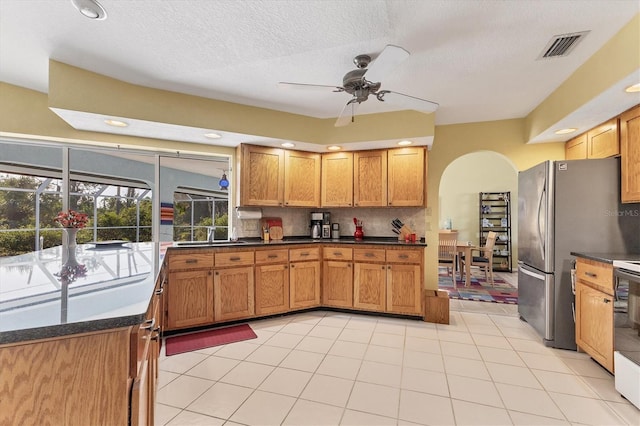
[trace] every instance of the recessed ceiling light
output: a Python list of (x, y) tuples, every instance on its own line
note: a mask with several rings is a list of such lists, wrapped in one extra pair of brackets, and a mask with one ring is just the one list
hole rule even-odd
[(327, 149), (333, 151), (341, 150), (342, 148), (339, 146), (331, 145), (333, 146), (328, 146)]
[(295, 144), (290, 142), (284, 142), (286, 143), (282, 143), (281, 146), (285, 148), (291, 148), (295, 147)]
[(403, 146), (411, 145), (413, 142), (408, 140), (404, 140), (399, 142), (398, 141), (398, 145)]
[(218, 139), (222, 137), (222, 136), (216, 133), (206, 133), (203, 135), (207, 138), (214, 139)]
[(640, 83), (637, 83), (626, 88), (625, 91), (626, 92), (631, 93), (640, 92)]
[(102, 20), (106, 19), (107, 15), (106, 11), (97, 1), (93, 0), (71, 0), (74, 7), (83, 15), (88, 18), (95, 20)]
[(571, 133), (577, 131), (577, 128), (566, 128), (562, 129), (555, 131), (555, 134), (562, 135)]
[(119, 127), (128, 127), (128, 123), (127, 123), (123, 121), (112, 119), (107, 119), (103, 121), (110, 126)]

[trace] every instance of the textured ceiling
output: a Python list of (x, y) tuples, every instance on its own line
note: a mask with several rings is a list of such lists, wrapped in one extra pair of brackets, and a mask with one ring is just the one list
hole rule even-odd
[[(280, 81), (333, 85), (341, 85), (343, 75), (353, 68), (352, 57), (363, 52), (374, 57), (388, 44), (400, 45), (412, 54), (382, 82), (382, 88), (412, 95), (437, 102), (436, 125), (525, 117), (639, 11), (640, 3), (636, 0), (521, 0), (517, 1), (439, 0), (305, 0), (275, 1), (177, 0), (149, 1), (99, 0), (109, 14), (105, 21), (92, 21), (79, 14), (68, 0), (0, 0), (0, 80), (47, 93), (49, 58), (135, 84), (322, 118), (336, 117), (350, 96), (345, 93), (281, 89), (276, 85)], [(536, 60), (552, 36), (580, 31), (591, 31), (569, 56), (548, 60)], [(371, 99), (360, 106), (359, 114), (385, 112), (403, 108)]]

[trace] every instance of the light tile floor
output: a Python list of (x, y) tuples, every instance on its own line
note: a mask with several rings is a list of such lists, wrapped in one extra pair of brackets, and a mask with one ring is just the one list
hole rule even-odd
[(420, 321), (320, 311), (249, 322), (259, 338), (251, 340), (168, 357), (161, 355), (156, 411), (156, 425), (546, 425), (569, 424), (612, 425), (640, 425), (640, 412), (615, 391), (613, 377), (585, 354), (545, 347), (529, 325), (519, 320), (516, 306), (451, 300), (451, 325), (432, 324)]

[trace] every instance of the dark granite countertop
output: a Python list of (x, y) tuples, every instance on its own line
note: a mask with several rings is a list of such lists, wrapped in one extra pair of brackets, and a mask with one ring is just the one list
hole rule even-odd
[(618, 253), (605, 253), (583, 252), (573, 252), (569, 253), (574, 256), (605, 263), (613, 263), (614, 260), (640, 261), (640, 254)]
[(207, 247), (211, 248), (222, 247), (236, 247), (240, 248), (245, 247), (261, 247), (279, 245), (314, 244), (336, 244), (359, 245), (384, 245), (399, 246), (426, 247), (427, 243), (418, 241), (414, 243), (408, 243), (393, 237), (365, 237), (361, 240), (356, 240), (352, 237), (342, 237), (339, 239), (313, 239), (307, 236), (294, 236), (290, 237), (286, 237), (281, 240), (274, 240), (266, 242), (258, 238), (247, 238), (241, 239), (235, 242), (216, 242), (212, 243), (200, 242), (181, 242), (173, 243), (172, 249), (192, 249), (198, 247)]
[(90, 244), (77, 245), (77, 260), (86, 267), (86, 273), (65, 285), (58, 276), (62, 266), (60, 246), (17, 256), (0, 258), (0, 344), (4, 344), (135, 325), (143, 322), (154, 289), (157, 270), (155, 259), (159, 258), (160, 244), (148, 243), (128, 243), (118, 246), (97, 246)]

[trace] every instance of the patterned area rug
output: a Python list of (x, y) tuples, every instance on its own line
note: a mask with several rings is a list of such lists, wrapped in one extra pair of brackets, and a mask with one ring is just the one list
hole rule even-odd
[(453, 287), (451, 277), (447, 276), (446, 272), (443, 268), (439, 274), (439, 289), (448, 291), (450, 299), (470, 300), (488, 302), (510, 304), (518, 304), (518, 290), (510, 284), (494, 276), (494, 286), (492, 287), (490, 282), (484, 280), (484, 274), (477, 276), (472, 274), (470, 287), (465, 287), (464, 282), (458, 279), (456, 288)]

